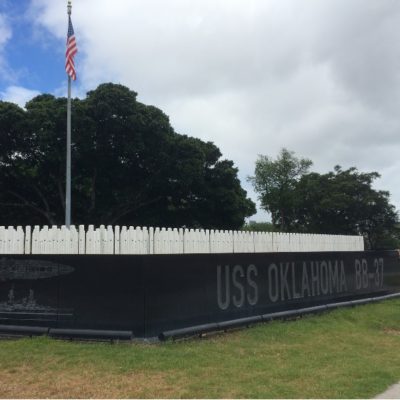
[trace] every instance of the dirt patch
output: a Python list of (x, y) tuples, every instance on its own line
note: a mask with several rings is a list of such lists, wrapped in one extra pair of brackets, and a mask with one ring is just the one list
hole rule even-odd
[(166, 374), (152, 372), (148, 373), (141, 371), (121, 374), (100, 372), (87, 369), (80, 371), (68, 371), (56, 372), (52, 371), (38, 372), (26, 367), (0, 370), (0, 398), (136, 398), (179, 397), (180, 391), (176, 385), (168, 382)]
[(400, 329), (395, 329), (385, 328), (384, 331), (387, 334), (398, 336), (400, 336)]

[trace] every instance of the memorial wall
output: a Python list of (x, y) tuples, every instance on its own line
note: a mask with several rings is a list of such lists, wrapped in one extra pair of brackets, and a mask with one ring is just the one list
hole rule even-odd
[(255, 253), (229, 254), (135, 255), (17, 255), (3, 256), (0, 260), (0, 326), (25, 326), (73, 330), (98, 330), (127, 331), (137, 338), (153, 338), (162, 336), (163, 332), (238, 320), (286, 311), (376, 296), (382, 296), (400, 292), (400, 261), (398, 251), (379, 252)]

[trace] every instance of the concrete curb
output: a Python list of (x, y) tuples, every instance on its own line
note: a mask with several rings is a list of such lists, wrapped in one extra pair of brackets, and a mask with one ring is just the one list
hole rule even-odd
[(391, 386), (384, 392), (375, 397), (375, 399), (400, 399), (400, 383), (398, 383)]

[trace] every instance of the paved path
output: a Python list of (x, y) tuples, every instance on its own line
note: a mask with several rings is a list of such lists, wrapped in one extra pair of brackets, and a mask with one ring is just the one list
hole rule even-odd
[(377, 396), (376, 399), (400, 399), (400, 383), (396, 384), (395, 384), (390, 387), (384, 392)]

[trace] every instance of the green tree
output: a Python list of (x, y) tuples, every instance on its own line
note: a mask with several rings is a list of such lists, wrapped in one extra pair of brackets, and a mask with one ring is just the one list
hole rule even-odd
[(259, 232), (276, 232), (277, 228), (270, 222), (262, 222), (250, 221), (244, 225), (242, 229), (242, 230), (246, 231)]
[(291, 231), (294, 226), (294, 220), (295, 216), (293, 215), (295, 198), (294, 194), (297, 183), (302, 176), (307, 173), (313, 161), (307, 159), (300, 159), (295, 156), (294, 153), (283, 148), (278, 156), (275, 160), (267, 156), (261, 155), (257, 158), (255, 169), (255, 175), (247, 179), (252, 183), (255, 190), (258, 193), (262, 208), (271, 213), (273, 225), (283, 231)]
[[(86, 99), (73, 99), (72, 144), (72, 218), (74, 224), (161, 225), (175, 227), (182, 226), (236, 229), (243, 225), (245, 217), (255, 214), (255, 206), (242, 188), (232, 161), (221, 159), (221, 153), (213, 143), (177, 134), (171, 126), (168, 117), (159, 109), (136, 101), (136, 93), (123, 86), (109, 83), (100, 85), (97, 89), (88, 93)], [(0, 225), (30, 224), (63, 224), (64, 218), (66, 99), (45, 94), (39, 96), (28, 102), (24, 110), (13, 104), (0, 102)]]
[(296, 217), (295, 223), (298, 229), (305, 232), (341, 234), (359, 234), (365, 237), (367, 247), (372, 249), (381, 248), (392, 248), (398, 245), (399, 234), (398, 223), (398, 216), (394, 206), (389, 203), (389, 192), (373, 190), (372, 183), (381, 176), (376, 172), (362, 173), (353, 167), (343, 171), (340, 166), (336, 166), (333, 171), (326, 174), (311, 173), (303, 176), (296, 187), (295, 193), (296, 201), (294, 213)]
[(372, 188), (373, 182), (381, 176), (377, 172), (361, 173), (355, 167), (343, 170), (340, 166), (336, 166), (333, 171), (325, 174), (309, 173), (308, 169), (312, 164), (310, 160), (296, 158), (293, 153), (283, 149), (276, 160), (261, 155), (256, 163), (255, 176), (249, 178), (258, 194), (263, 208), (271, 213), (273, 225), (281, 230), (314, 233), (361, 235), (364, 236), (367, 248), (373, 249), (394, 248), (400, 246), (400, 228), (399, 217), (394, 207), (390, 202), (390, 194), (386, 191), (378, 191)]

